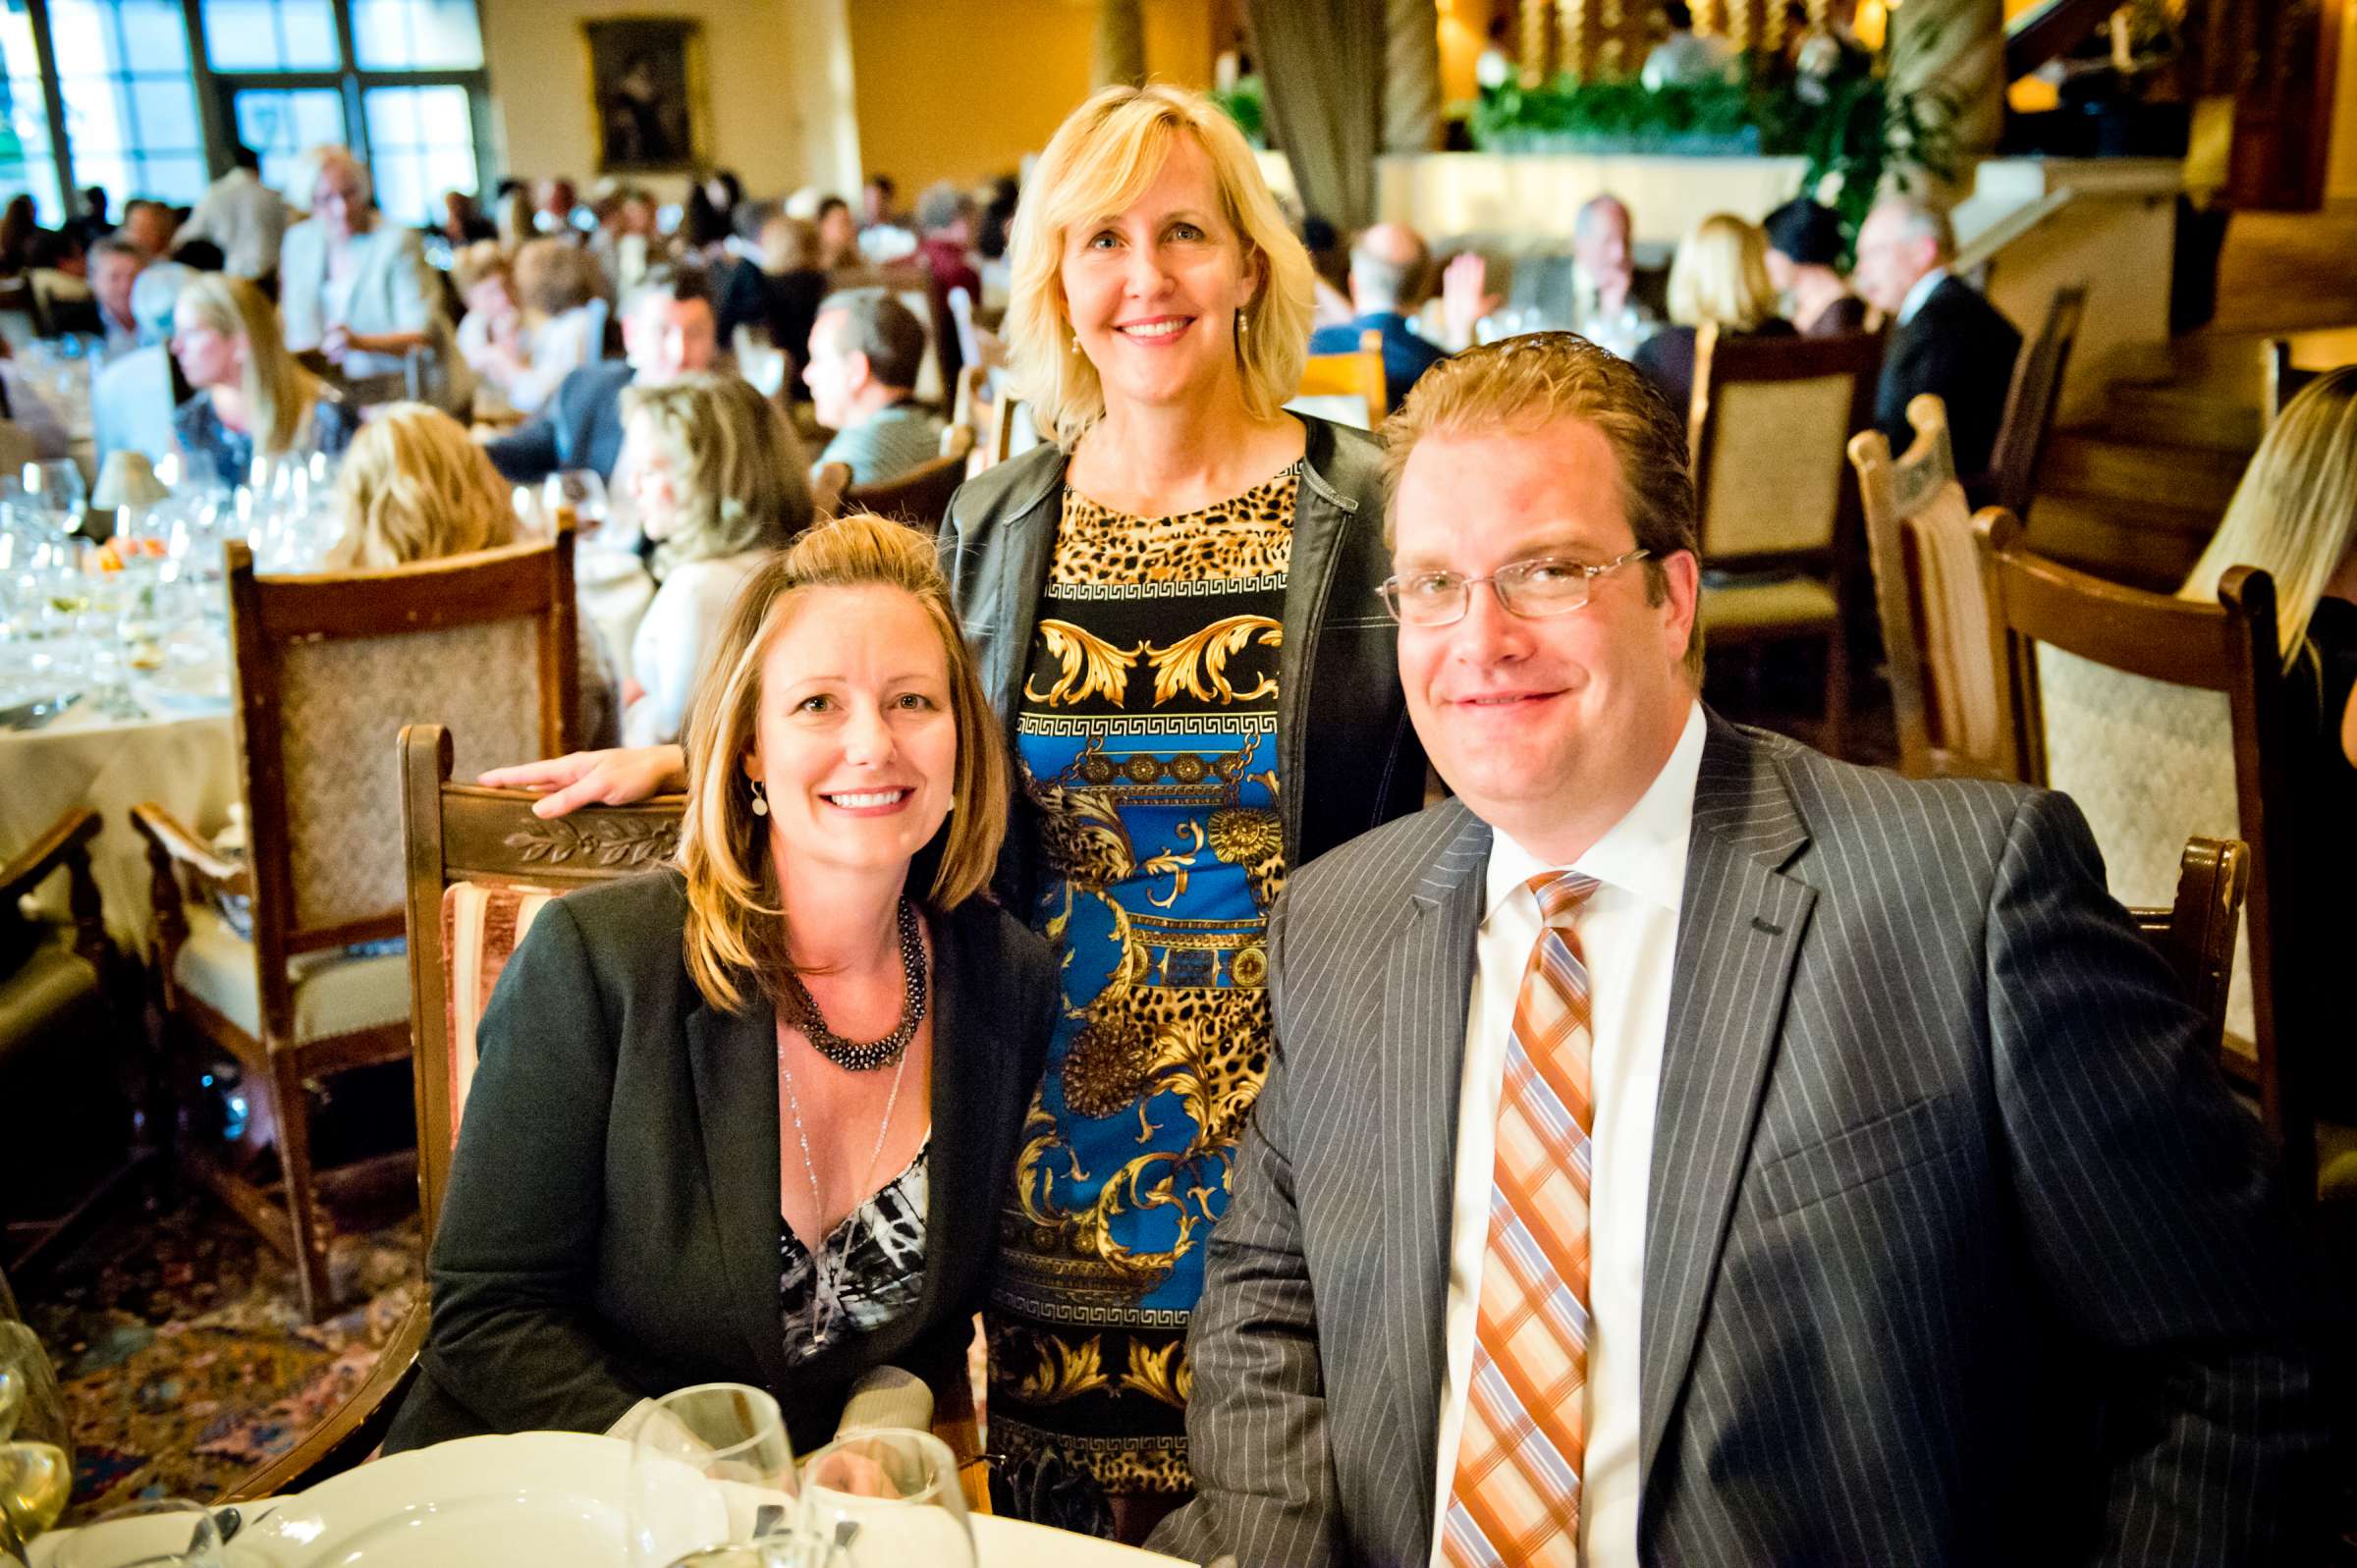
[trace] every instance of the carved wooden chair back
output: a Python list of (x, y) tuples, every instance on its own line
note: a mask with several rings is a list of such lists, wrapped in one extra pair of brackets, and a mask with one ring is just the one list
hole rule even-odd
[(1334, 419), (1338, 422), (1373, 431), (1383, 423), (1388, 407), (1388, 391), (1382, 351), (1382, 335), (1377, 329), (1362, 331), (1356, 351), (1307, 356), (1290, 406), (1309, 403), (1304, 411)]
[(676, 849), (685, 797), (663, 796), (632, 806), (589, 808), (547, 821), (532, 815), (533, 794), (452, 783), (454, 749), (451, 733), (439, 725), (405, 727), (398, 744), (407, 881), (406, 911), (417, 1108), (421, 1229), (430, 1242), (443, 1199), (463, 1107), (475, 1067), (476, 1025), (505, 964), (544, 905), (566, 892), (665, 865)]
[(1912, 400), (1906, 411), (1916, 434), (1904, 455), (1894, 459), (1881, 430), (1865, 430), (1851, 438), (1847, 449), (1859, 482), (1868, 550), (1892, 699), (1902, 771), (1911, 777), (2009, 777), (2010, 754), (1999, 731), (1993, 656), (1978, 550), (1965, 493), (1955, 474), (1944, 405), (1927, 393)]
[(2240, 924), (2249, 887), (2250, 850), (2242, 840), (2196, 837), (2189, 839), (2182, 852), (2173, 899), (2167, 907), (2133, 908), (2128, 912), (2142, 934), (2164, 953), (2205, 1024), (2205, 1042), (2212, 1051), (2222, 1049), (2226, 1006)]
[(2084, 312), (2087, 291), (2083, 284), (2057, 289), (2037, 338), (2018, 358), (1992, 451), (1990, 495), (1993, 503), (2026, 518), (2034, 493), (2037, 467), (2049, 440), (2079, 325)]
[(2332, 1037), (2311, 952), (2317, 921), (2305, 918), (2298, 847), (2305, 839), (2291, 769), (2295, 743), (2276, 638), (2274, 585), (2267, 573), (2242, 566), (2227, 571), (2212, 604), (2114, 585), (2037, 556), (2023, 546), (2019, 521), (1994, 508), (1976, 518), (1997, 660), (2001, 714), (2018, 779), (2070, 792), (2094, 831), (2112, 890), (2126, 904), (2159, 904), (2171, 887), (2183, 837), (2240, 838), (2251, 851), (2245, 939), (2239, 946), (2227, 998), (2222, 1066), (2256, 1088), (2265, 1128), (2279, 1148), (2293, 1192), (2314, 1195), (2316, 1176), (2312, 1057)]

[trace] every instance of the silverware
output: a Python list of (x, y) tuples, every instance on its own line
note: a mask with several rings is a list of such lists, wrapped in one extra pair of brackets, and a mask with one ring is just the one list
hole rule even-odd
[(0, 727), (20, 731), (39, 729), (82, 700), (82, 693), (77, 691), (60, 693), (0, 709)]

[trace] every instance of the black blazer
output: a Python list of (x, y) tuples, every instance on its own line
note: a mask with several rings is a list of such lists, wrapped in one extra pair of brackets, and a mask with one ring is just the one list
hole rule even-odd
[(978, 898), (931, 919), (934, 946), (932, 1117), (924, 1284), (917, 1308), (874, 1333), (852, 1337), (790, 1373), (781, 1325), (779, 1121), (774, 1014), (765, 1002), (734, 1015), (712, 1008), (693, 985), (684, 961), (685, 880), (669, 870), (574, 893), (546, 908), (508, 966), (481, 1024), (482, 1051), (429, 1264), (433, 1322), (418, 1380), (386, 1437), (387, 1452), (483, 1433), (606, 1430), (641, 1398), (715, 1379), (762, 1385), (778, 1397), (798, 1450), (829, 1439), (850, 1382), (877, 1365), (898, 1365), (935, 1383), (960, 1376), (1002, 1203), (1061, 996), (1049, 947), (1002, 910)]
[(1951, 276), (1940, 282), (1911, 319), (1891, 332), (1879, 384), (1875, 421), (1896, 452), (1903, 452), (1914, 436), (1905, 412), (1908, 402), (1921, 393), (1938, 394), (1946, 406), (1956, 471), (1970, 486), (1987, 471), (2022, 340), (2010, 322), (1975, 289)]
[(512, 482), (529, 483), (566, 469), (589, 468), (610, 479), (620, 454), (624, 435), (621, 396), (633, 380), (633, 368), (625, 360), (600, 360), (572, 371), (561, 382), (541, 412), (516, 431), (488, 444), (485, 449), (498, 471)]

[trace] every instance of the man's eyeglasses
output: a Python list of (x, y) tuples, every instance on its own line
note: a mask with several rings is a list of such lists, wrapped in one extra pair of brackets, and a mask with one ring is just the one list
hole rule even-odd
[(1435, 627), (1453, 624), (1466, 615), (1472, 588), (1487, 582), (1506, 611), (1523, 619), (1546, 619), (1575, 612), (1587, 605), (1596, 578), (1648, 557), (1649, 551), (1640, 547), (1605, 564), (1588, 565), (1558, 558), (1537, 558), (1511, 563), (1489, 574), (1477, 577), (1437, 569), (1393, 575), (1376, 590), (1395, 620), (1410, 626)]

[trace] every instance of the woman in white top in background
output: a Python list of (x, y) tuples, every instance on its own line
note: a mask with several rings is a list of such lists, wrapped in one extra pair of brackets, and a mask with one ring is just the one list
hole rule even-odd
[(766, 553), (782, 548), (813, 519), (804, 455), (777, 407), (739, 377), (696, 372), (660, 387), (635, 387), (625, 394), (626, 434), (622, 468), (630, 474), (636, 514), (646, 536), (655, 542), (654, 568), (661, 584), (633, 637), (622, 728), (625, 744), (638, 746), (676, 741), (711, 636), (736, 594)]

